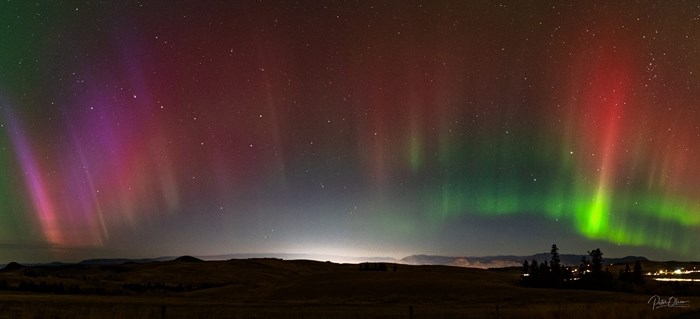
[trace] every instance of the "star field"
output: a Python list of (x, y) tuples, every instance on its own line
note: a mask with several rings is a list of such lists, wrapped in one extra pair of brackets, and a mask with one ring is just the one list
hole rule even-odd
[(580, 253), (599, 247), (608, 255), (639, 255), (659, 259), (697, 259), (700, 235), (700, 105), (700, 6), (691, 2), (643, 1), (638, 3), (518, 2), (409, 2), (148, 1), (142, 2), (2, 1), (0, 11), (0, 260), (66, 260), (105, 256), (146, 257), (187, 254), (200, 255), (245, 252), (291, 252), (357, 256), (402, 256), (415, 253), (466, 255), (529, 254), (546, 250), (554, 242), (565, 252)]

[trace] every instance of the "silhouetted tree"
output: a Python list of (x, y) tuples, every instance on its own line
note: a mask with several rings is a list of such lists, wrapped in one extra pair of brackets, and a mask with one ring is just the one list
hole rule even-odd
[(554, 244), (553, 244), (550, 251), (551, 257), (550, 267), (551, 271), (550, 277), (552, 284), (557, 285), (562, 281), (562, 269), (560, 259), (558, 252), (558, 247)]
[(555, 245), (557, 244), (553, 244), (550, 251), (551, 257), (551, 261), (550, 265), (552, 269), (557, 268), (559, 268), (561, 263), (560, 260), (560, 258), (558, 252), (558, 247)]
[(540, 266), (540, 271), (541, 273), (546, 275), (550, 270), (549, 266), (547, 261), (545, 260)]
[(598, 274), (602, 272), (602, 268), (603, 260), (602, 258), (603, 254), (599, 248), (596, 249), (588, 252), (591, 257), (591, 272), (595, 274)]
[(530, 276), (537, 276), (539, 273), (539, 266), (537, 261), (533, 259), (530, 265), (530, 270), (529, 272)]
[(643, 284), (643, 280), (644, 280), (643, 276), (641, 263), (640, 260), (635, 261), (635, 262), (632, 274), (632, 280), (634, 284)]
[(620, 270), (619, 276), (619, 280), (623, 282), (626, 282), (631, 281), (631, 271), (629, 263), (627, 263), (625, 264), (625, 268), (624, 270)]
[(530, 264), (527, 260), (523, 261), (523, 265), (522, 270), (524, 274), (521, 278), (521, 283), (527, 286), (540, 286), (540, 271), (538, 263), (534, 258)]
[[(584, 272), (579, 283), (582, 288), (590, 289), (607, 290), (612, 289), (612, 276), (607, 268), (603, 272), (603, 258), (602, 260), (603, 253), (598, 248), (588, 252), (588, 253), (591, 258), (589, 266), (587, 270), (590, 270), (590, 273)], [(585, 255), (581, 262), (585, 261)]]

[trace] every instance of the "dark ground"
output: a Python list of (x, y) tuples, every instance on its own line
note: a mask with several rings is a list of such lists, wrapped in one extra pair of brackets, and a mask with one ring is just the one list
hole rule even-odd
[(387, 271), (361, 271), (357, 264), (339, 264), (310, 261), (285, 261), (274, 259), (258, 259), (202, 262), (192, 258), (181, 258), (176, 261), (98, 266), (22, 267), (0, 272), (0, 310), (0, 318), (322, 318), (503, 318), (697, 318), (700, 314), (700, 296), (677, 297), (689, 301), (687, 308), (662, 308), (654, 310), (647, 302), (651, 296), (647, 291), (637, 293), (529, 288), (518, 286), (519, 269), (486, 270), (441, 266), (411, 266), (387, 264)]

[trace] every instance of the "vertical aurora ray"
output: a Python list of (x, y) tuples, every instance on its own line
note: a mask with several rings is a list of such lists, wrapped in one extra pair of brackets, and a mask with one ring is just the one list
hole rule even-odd
[[(109, 231), (105, 219), (104, 212), (97, 196), (98, 189), (95, 187), (95, 183), (91, 168), (89, 163), (74, 130), (71, 130), (71, 134), (79, 159), (80, 167), (72, 166), (73, 174), (70, 179), (77, 182), (73, 185), (82, 185), (76, 181), (83, 181), (83, 189), (72, 190), (71, 193), (76, 194), (80, 197), (80, 207), (76, 209), (88, 218), (93, 211), (98, 221), (99, 227), (94, 227), (91, 229), (99, 234), (93, 234), (95, 241), (100, 244), (103, 242), (103, 239), (109, 239)], [(72, 170), (69, 167), (67, 171)]]
[[(585, 112), (583, 120), (587, 122), (582, 125), (582, 145), (592, 140), (595, 144), (584, 150), (586, 153), (591, 152), (592, 160), (595, 170), (599, 173), (590, 206), (579, 226), (581, 232), (588, 236), (595, 238), (609, 231), (609, 216), (612, 212), (611, 201), (614, 196), (612, 183), (618, 168), (617, 163), (621, 160), (618, 154), (620, 135), (620, 126), (624, 116), (623, 109), (626, 104), (625, 97), (627, 93), (626, 83), (628, 74), (625, 68), (625, 61), (614, 60), (592, 63), (592, 78), (587, 81), (591, 84), (582, 101)], [(603, 59), (608, 58), (605, 51), (598, 54)]]
[(424, 135), (420, 123), (418, 111), (416, 107), (410, 107), (410, 131), (408, 134), (409, 141), (408, 142), (408, 161), (411, 171), (415, 174), (419, 172), (423, 167), (425, 159), (424, 150)]
[(52, 244), (65, 244), (61, 225), (53, 203), (48, 192), (46, 184), (43, 178), (43, 173), (31, 149), (31, 145), (27, 139), (17, 119), (8, 106), (4, 106), (4, 114), (7, 120), (8, 128), (10, 136), (13, 146), (16, 151), (18, 161), (24, 173), (25, 183), (32, 200), (32, 204), (37, 214), (37, 217), (41, 225), (42, 232), (48, 242)]
[[(23, 213), (25, 209), (26, 205), (24, 186), (24, 180), (16, 174), (17, 162), (17, 156), (12, 152), (13, 148), (8, 125), (4, 116), (4, 111), (0, 111), (0, 114), (3, 114), (3, 118), (0, 122), (0, 218), (3, 222), (0, 225), (0, 242), (13, 242), (30, 238), (29, 234), (33, 229), (31, 221), (33, 218)], [(0, 104), (0, 110), (10, 106), (6, 104)]]

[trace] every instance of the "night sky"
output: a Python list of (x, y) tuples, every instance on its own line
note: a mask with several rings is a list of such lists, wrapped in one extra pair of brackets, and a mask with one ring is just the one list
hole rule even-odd
[(347, 1), (181, 1), (1, 1), (0, 6), (0, 261), (67, 261), (101, 257), (144, 257), (268, 252), (401, 257), (416, 253), (468, 256), (539, 253), (557, 243), (563, 253), (579, 253), (600, 247), (606, 256), (642, 255), (654, 259), (700, 260), (700, 6), (694, 1), (631, 2), (459, 1)]

